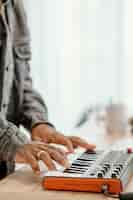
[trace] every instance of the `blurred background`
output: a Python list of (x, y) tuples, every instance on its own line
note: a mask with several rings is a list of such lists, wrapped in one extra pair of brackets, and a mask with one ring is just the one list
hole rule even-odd
[(73, 129), (80, 118), (84, 117), (86, 111), (88, 114), (94, 112), (99, 108), (101, 110), (111, 104), (122, 104), (126, 106), (128, 110), (128, 116), (133, 116), (133, 11), (133, 0), (46, 0), (41, 0), (35, 1), (31, 0), (25, 1), (25, 6), (28, 16), (28, 21), (31, 32), (32, 46), (32, 53), (31, 71), (34, 82), (34, 87), (41, 93), (47, 104), (49, 109), (49, 117), (51, 122), (55, 124), (58, 129), (69, 133)]

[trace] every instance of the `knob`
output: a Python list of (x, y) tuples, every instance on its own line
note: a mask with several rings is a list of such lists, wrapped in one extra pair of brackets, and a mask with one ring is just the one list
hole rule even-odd
[(127, 151), (128, 154), (133, 153), (133, 149), (132, 148), (128, 148)]
[(110, 164), (105, 164), (103, 165), (109, 169), (110, 168)]
[(117, 174), (116, 173), (112, 173), (111, 177), (113, 178), (117, 178)]
[(103, 178), (103, 176), (104, 176), (102, 172), (99, 172), (98, 175), (99, 178)]
[(119, 166), (122, 170), (123, 169), (123, 165), (121, 164), (119, 164)]
[(107, 172), (108, 171), (108, 167), (107, 166), (103, 166), (104, 171)]
[(117, 170), (120, 172), (121, 171), (121, 167), (116, 167), (116, 171)]
[(103, 174), (104, 176), (105, 174), (106, 173), (104, 169), (103, 169), (101, 171)]
[(114, 171), (118, 176), (120, 172), (119, 170), (114, 170)]

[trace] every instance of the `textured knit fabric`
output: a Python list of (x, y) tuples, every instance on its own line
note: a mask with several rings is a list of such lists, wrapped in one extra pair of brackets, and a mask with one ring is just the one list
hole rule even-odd
[[(23, 133), (19, 129), (19, 125), (22, 125), (30, 131), (31, 131), (32, 127), (39, 123), (49, 123), (48, 121), (47, 108), (43, 100), (40, 96), (32, 87), (32, 81), (30, 75), (30, 69), (29, 62), (31, 57), (30, 48), (30, 40), (29, 31), (27, 25), (27, 21), (23, 4), (22, 0), (5, 0), (0, 13), (0, 166), (6, 166), (6, 170), (7, 174), (13, 171), (14, 165), (14, 156), (18, 147), (28, 142)], [(4, 165), (1, 163), (5, 163)]]

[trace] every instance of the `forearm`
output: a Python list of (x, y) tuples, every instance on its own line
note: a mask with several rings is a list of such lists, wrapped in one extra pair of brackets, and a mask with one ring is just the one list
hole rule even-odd
[(30, 131), (32, 130), (32, 128), (38, 124), (44, 123), (48, 123), (48, 111), (46, 105), (43, 101), (41, 97), (37, 92), (32, 89), (32, 85), (29, 91), (26, 90), (24, 94), (24, 100), (21, 112), (20, 122), (24, 127)]
[[(31, 131), (33, 127), (37, 124), (44, 123), (49, 123), (50, 125), (48, 118), (48, 110), (45, 102), (39, 93), (33, 88), (32, 79), (30, 75), (30, 66), (28, 61), (24, 61), (25, 69), (24, 89), (23, 94), (23, 101), (20, 118), (20, 124), (21, 124), (27, 129), (30, 131)], [(52, 124), (51, 125), (52, 127)]]

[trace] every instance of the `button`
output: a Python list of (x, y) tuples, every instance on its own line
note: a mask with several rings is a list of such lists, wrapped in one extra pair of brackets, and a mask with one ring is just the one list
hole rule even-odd
[(5, 108), (8, 106), (5, 104), (3, 104), (2, 107)]
[(7, 35), (8, 34), (4, 31), (2, 31), (1, 36), (2, 40), (6, 39)]
[(132, 148), (128, 148), (127, 151), (128, 154), (133, 153), (133, 149)]
[(9, 67), (6, 67), (5, 70), (8, 71), (9, 71)]

